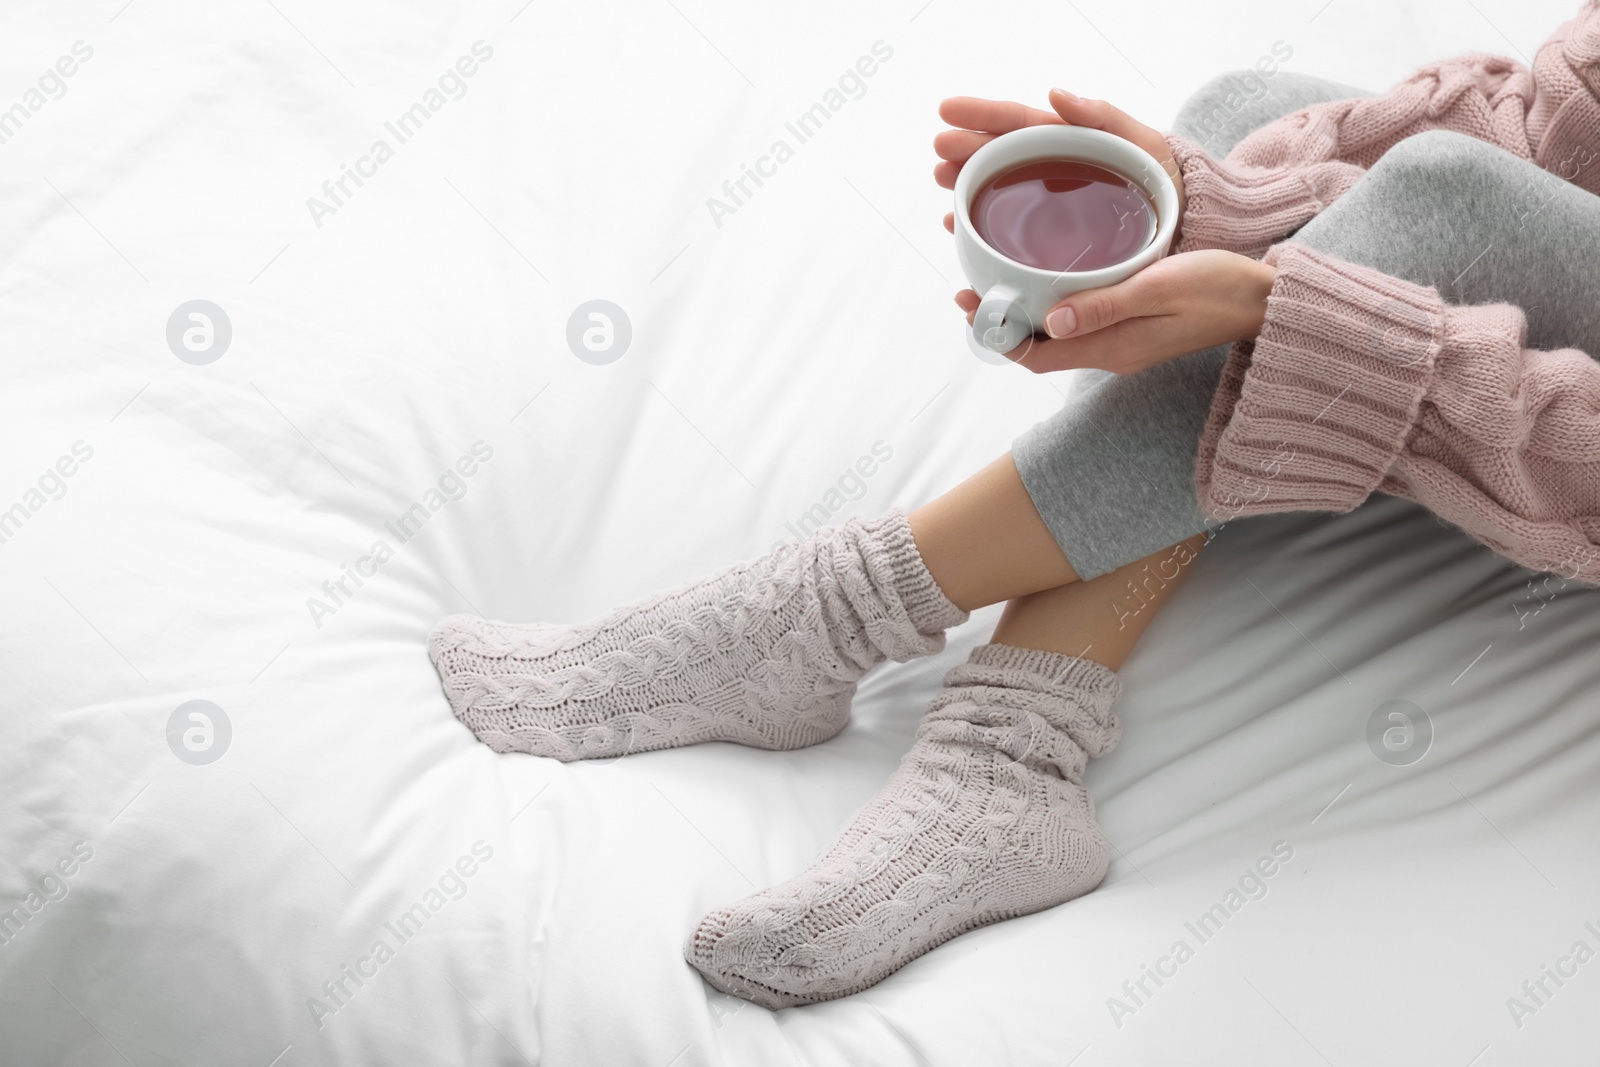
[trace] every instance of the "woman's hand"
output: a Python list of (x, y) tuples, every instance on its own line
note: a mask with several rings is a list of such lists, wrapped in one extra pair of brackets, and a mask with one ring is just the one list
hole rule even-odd
[[(1050, 340), (1029, 339), (1006, 356), (1037, 373), (1094, 366), (1125, 375), (1194, 351), (1257, 336), (1267, 313), (1267, 297), (1277, 276), (1275, 267), (1228, 251), (1205, 249), (1162, 258), (1120, 283), (1067, 296), (1051, 308), (1043, 321)], [(971, 322), (981, 300), (970, 288), (955, 298)]]
[[(1056, 88), (1048, 94), (1053, 113), (1015, 103), (968, 97), (947, 98), (940, 106), (940, 117), (953, 128), (937, 135), (933, 147), (942, 161), (935, 166), (934, 178), (941, 187), (953, 189), (961, 168), (977, 149), (1005, 132), (1043, 124), (1069, 124), (1100, 129), (1138, 145), (1151, 155), (1173, 179), (1177, 189), (1180, 219), (1186, 199), (1181, 174), (1163, 133), (1140, 122), (1104, 101), (1084, 99)], [(953, 232), (954, 213), (945, 215), (945, 227)]]

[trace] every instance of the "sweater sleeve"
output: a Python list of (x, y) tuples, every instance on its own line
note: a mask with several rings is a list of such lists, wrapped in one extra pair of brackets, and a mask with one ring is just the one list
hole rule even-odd
[(1274, 121), (1246, 136), (1223, 161), (1213, 160), (1196, 144), (1176, 135), (1167, 138), (1185, 187), (1186, 205), (1173, 252), (1215, 247), (1255, 257), (1293, 232), (1345, 192), (1388, 149), (1406, 137), (1429, 130), (1454, 130), (1491, 143), (1600, 194), (1600, 84), (1600, 0), (1587, 0), (1577, 17), (1560, 27), (1537, 53), (1532, 71), (1507, 58), (1475, 54), (1428, 65), (1381, 97), (1317, 103)]
[(1217, 519), (1287, 511), (1349, 511), (1377, 490), (1414, 500), (1519, 564), (1600, 585), (1600, 364), (1579, 350), (1538, 351), (1525, 348), (1525, 316), (1511, 305), (1447, 306), (1434, 291), (1296, 245), (1285, 242), (1264, 257), (1279, 270), (1257, 340), (1233, 346), (1196, 457), (1196, 486), (1202, 510)]

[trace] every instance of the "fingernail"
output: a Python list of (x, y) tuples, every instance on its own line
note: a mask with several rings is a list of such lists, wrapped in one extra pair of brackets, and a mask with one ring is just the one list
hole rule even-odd
[(1064, 306), (1053, 310), (1047, 316), (1045, 320), (1046, 333), (1053, 338), (1061, 338), (1070, 335), (1076, 327), (1076, 316), (1074, 310), (1069, 306)]
[(1074, 94), (1066, 90), (1060, 88), (1056, 88), (1051, 91), (1064, 97), (1071, 102), (1076, 102), (1079, 98)]

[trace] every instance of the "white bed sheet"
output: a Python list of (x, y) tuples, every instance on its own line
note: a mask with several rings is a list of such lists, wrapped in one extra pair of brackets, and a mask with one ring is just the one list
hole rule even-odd
[[(1571, 5), (1494, 0), (965, 4), (949, 0), (770, 8), (692, 0), (620, 6), (109, 2), (7, 8), (1, 109), (82, 41), (93, 53), (0, 146), (0, 224), (11, 237), (0, 273), (8, 381), (0, 424), (0, 504), (28, 511), (0, 546), (6, 744), (0, 747), (0, 909), (24, 908), (0, 944), (0, 1062), (7, 1064), (720, 1064), (1575, 1063), (1590, 1054), (1600, 971), (1574, 944), (1600, 949), (1596, 597), (1550, 591), (1414, 508), (1386, 500), (1339, 521), (1294, 517), (1227, 529), (1126, 667), (1125, 740), (1089, 774), (1117, 858), (1103, 887), (1078, 903), (960, 937), (860, 997), (773, 1015), (711, 991), (680, 958), (680, 940), (702, 911), (799, 871), (893, 768), (938, 680), (995, 621), (980, 612), (939, 658), (871, 675), (845, 734), (811, 750), (778, 755), (719, 745), (577, 766), (490, 753), (451, 718), (422, 645), (434, 620), (453, 611), (570, 621), (765, 550), (819, 502), (838, 520), (927, 499), (999, 453), (1071, 385), (975, 360), (949, 301), (958, 273), (939, 220), (948, 198), (929, 181), (935, 101), (958, 92), (1033, 98), (1057, 82), (1164, 123), (1201, 80), (1289, 43), (1289, 68), (1382, 88), (1425, 59), (1472, 49), (1531, 52)], [(707, 206), (879, 42), (880, 63), (821, 129), (719, 220)], [(1376, 759), (1363, 733), (1372, 710), (1395, 698), (1423, 707), (1436, 735), (1425, 759), (1403, 768)], [(598, 297), (626, 309), (633, 341), (614, 364), (580, 362), (564, 341), (572, 309)], [(174, 308), (198, 297), (225, 309), (234, 338), (211, 365), (180, 363), (163, 333)], [(168, 748), (168, 719), (190, 699), (221, 706), (233, 733), (220, 760), (190, 766)], [(493, 52), (381, 166), (360, 160), (479, 40)], [(492, 453), (410, 540), (387, 529), (477, 444)], [(1288, 859), (1203, 943), (1189, 927), (1276, 846)], [(346, 166), (370, 170), (318, 223), (306, 202)], [(873, 448), (890, 454), (852, 500), (828, 495)], [(334, 602), (346, 563), (373, 572)]]

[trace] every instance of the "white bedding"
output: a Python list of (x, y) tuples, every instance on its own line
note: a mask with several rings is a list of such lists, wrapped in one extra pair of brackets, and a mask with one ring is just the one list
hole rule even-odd
[[(1117, 859), (1101, 889), (1073, 904), (956, 939), (862, 996), (774, 1015), (711, 991), (680, 958), (680, 940), (702, 911), (799, 871), (894, 766), (938, 680), (995, 622), (981, 612), (936, 660), (872, 674), (843, 736), (781, 755), (716, 745), (580, 766), (491, 753), (451, 718), (422, 643), (444, 613), (571, 621), (766, 550), (818, 504), (836, 521), (930, 498), (1002, 451), (1071, 386), (974, 359), (949, 299), (958, 282), (929, 151), (938, 98), (960, 92), (1035, 99), (1056, 82), (1164, 123), (1198, 83), (1288, 42), (1289, 68), (1381, 88), (1431, 57), (1471, 50), (1531, 52), (1572, 4), (1496, 0), (963, 4), (952, 1), (764, 7), (693, 0), (610, 6), (108, 2), (13, 5), (2, 15), (0, 110), (21, 103), (0, 149), (6, 387), (0, 406), (0, 648), (7, 686), (0, 753), (0, 1063), (11, 1064), (1079, 1064), (1562, 1064), (1590, 1058), (1600, 986), (1598, 612), (1594, 594), (1543, 586), (1412, 507), (1385, 500), (1336, 522), (1298, 516), (1228, 528), (1126, 667), (1125, 740), (1089, 774)], [(1420, 763), (1386, 765), (1366, 741), (1368, 717), (1391, 699), (1420, 706), (1435, 736)], [(623, 307), (633, 335), (621, 359), (595, 366), (567, 348), (568, 317), (594, 298)], [(214, 363), (180, 361), (165, 336), (174, 309), (200, 298), (225, 310), (233, 337)], [(728, 211), (706, 206), (747, 164), (768, 174)], [(803, 143), (786, 127), (818, 102), (839, 106)], [(179, 705), (211, 701), (211, 745)]]

